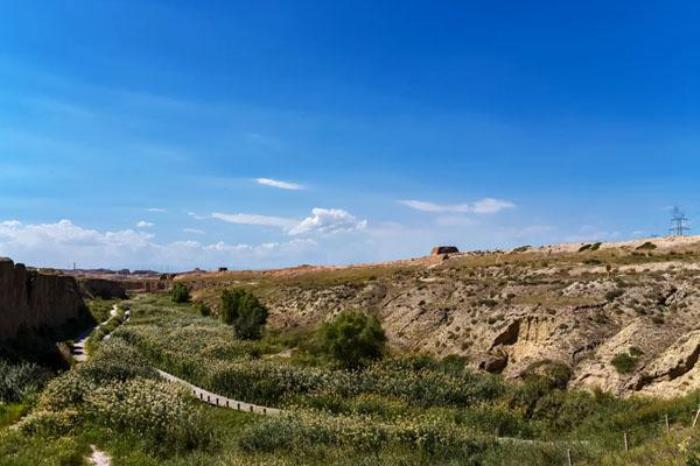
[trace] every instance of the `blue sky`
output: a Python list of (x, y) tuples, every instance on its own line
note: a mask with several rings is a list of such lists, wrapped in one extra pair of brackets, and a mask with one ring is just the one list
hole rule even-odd
[(700, 215), (698, 188), (700, 123), (700, 6), (695, 2), (571, 2), (197, 1), (1, 1), (0, 25), (0, 253), (34, 265), (140, 267), (180, 270), (198, 266), (269, 267), (309, 263), (365, 262), (421, 255), (436, 243), (450, 243), (465, 249), (498, 248), (576, 240), (614, 240), (667, 232), (670, 205), (681, 204), (692, 219)]

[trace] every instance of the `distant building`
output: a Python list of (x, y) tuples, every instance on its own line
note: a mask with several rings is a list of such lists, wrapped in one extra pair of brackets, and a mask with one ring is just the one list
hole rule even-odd
[(453, 246), (437, 246), (432, 249), (431, 254), (431, 255), (435, 256), (449, 254), (454, 254), (459, 253), (459, 249), (457, 247)]
[(218, 270), (220, 272), (224, 272), (228, 271), (228, 268), (226, 267), (219, 267)]

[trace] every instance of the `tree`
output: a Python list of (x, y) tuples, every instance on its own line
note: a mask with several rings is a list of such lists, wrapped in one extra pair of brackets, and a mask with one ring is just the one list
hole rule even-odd
[(321, 350), (347, 368), (358, 368), (366, 365), (369, 361), (381, 358), (387, 338), (379, 322), (375, 317), (362, 312), (352, 311), (342, 311), (333, 321), (323, 324), (318, 331), (318, 336)]
[(186, 303), (190, 301), (190, 294), (189, 290), (185, 284), (177, 282), (179, 283), (175, 283), (171, 291), (171, 296), (172, 300), (176, 303)]
[(266, 323), (268, 315), (268, 311), (266, 307), (262, 305), (254, 294), (244, 290), (237, 289), (235, 290), (226, 290), (222, 293), (221, 300), (221, 320), (229, 325), (233, 325), (235, 333), (238, 338), (252, 340), (261, 338), (262, 330)]
[(221, 304), (220, 317), (223, 322), (231, 326), (238, 317), (238, 311), (239, 301), (242, 294), (242, 290), (237, 289), (235, 290), (223, 290), (221, 297)]

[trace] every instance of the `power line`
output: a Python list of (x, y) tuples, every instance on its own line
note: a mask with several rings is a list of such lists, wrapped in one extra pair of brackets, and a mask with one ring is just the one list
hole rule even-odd
[(688, 225), (688, 219), (683, 211), (681, 211), (679, 207), (677, 206), (673, 207), (671, 222), (672, 226), (670, 229), (671, 234), (675, 236), (684, 236), (691, 229)]

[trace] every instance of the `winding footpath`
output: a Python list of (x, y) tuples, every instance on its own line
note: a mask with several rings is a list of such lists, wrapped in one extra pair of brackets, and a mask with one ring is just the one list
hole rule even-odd
[[(227, 398), (191, 384), (186, 381), (164, 371), (154, 368), (161, 378), (169, 382), (176, 383), (184, 386), (190, 390), (194, 397), (203, 402), (216, 406), (254, 414), (275, 416), (281, 415), (284, 411), (274, 408), (266, 407)], [(108, 323), (112, 319), (117, 318), (118, 314), (118, 307), (115, 303), (110, 312), (110, 318), (106, 321), (88, 330), (81, 335), (79, 340), (74, 343), (71, 349), (71, 354), (77, 363), (81, 363), (87, 361), (89, 357), (86, 347), (87, 342), (93, 331)], [(90, 464), (97, 466), (111, 466), (111, 457), (106, 453), (98, 449), (95, 445), (91, 445), (92, 453), (87, 459)], [(130, 317), (130, 311), (126, 311), (124, 320), (122, 324), (127, 322)], [(103, 340), (107, 340), (111, 337), (111, 333), (104, 336)]]
[[(110, 318), (106, 321), (94, 327), (87, 330), (81, 335), (79, 340), (74, 343), (71, 348), (71, 354), (76, 363), (81, 363), (87, 361), (88, 357), (86, 346), (88, 340), (93, 331), (104, 325), (112, 319), (116, 318), (118, 314), (118, 307), (115, 303), (110, 311)], [(88, 459), (89, 463), (96, 466), (111, 466), (111, 457), (106, 453), (98, 449), (95, 445), (91, 445), (92, 452)], [(127, 315), (127, 321), (129, 316)], [(109, 336), (108, 334), (105, 338)]]
[[(88, 357), (86, 345), (92, 332), (104, 325), (112, 319), (117, 317), (118, 313), (118, 307), (115, 303), (110, 311), (110, 318), (100, 324), (85, 331), (81, 334), (80, 339), (73, 344), (71, 348), (71, 354), (74, 360), (78, 363), (87, 361)], [(128, 313), (127, 318), (128, 320)]]

